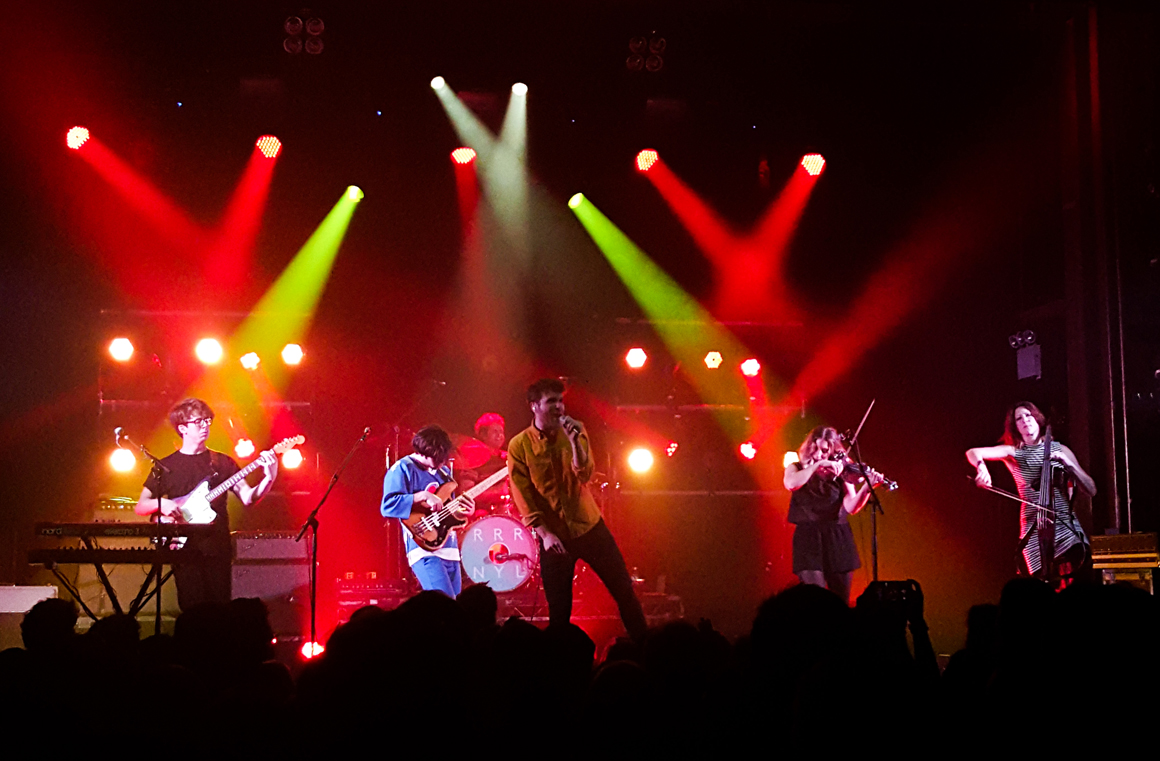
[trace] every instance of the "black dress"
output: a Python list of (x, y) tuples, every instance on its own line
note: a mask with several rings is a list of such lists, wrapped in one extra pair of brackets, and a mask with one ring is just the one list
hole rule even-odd
[[(818, 571), (828, 574), (849, 573), (861, 567), (860, 561), (850, 525), (842, 505), (846, 493), (844, 482), (836, 478), (825, 478), (814, 475), (804, 486), (792, 492), (788, 520), (795, 525), (793, 540), (793, 572)], [(798, 471), (804, 467), (799, 463), (795, 463)]]

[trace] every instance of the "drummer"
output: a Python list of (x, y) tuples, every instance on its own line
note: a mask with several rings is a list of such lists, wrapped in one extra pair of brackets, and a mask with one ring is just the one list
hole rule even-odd
[[(455, 455), (459, 466), (456, 476), (461, 491), (465, 491), (494, 473), (507, 464), (505, 421), (499, 413), (487, 412), (478, 418), (474, 426), (475, 437), (457, 436)], [(476, 515), (505, 512), (510, 500), (509, 480), (505, 479), (476, 498)]]

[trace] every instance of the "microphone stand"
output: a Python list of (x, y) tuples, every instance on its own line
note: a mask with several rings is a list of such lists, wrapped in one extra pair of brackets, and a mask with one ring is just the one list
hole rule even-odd
[(355, 453), (365, 441), (371, 432), (368, 426), (333, 475), (326, 490), (317, 505), (312, 511), (301, 527), (296, 537), (295, 542), (301, 541), (308, 529), (311, 531), (310, 594), (310, 651), (313, 658), (315, 644), (317, 640), (316, 619), (317, 572), (318, 566), (318, 530), (319, 524), (317, 516), (340, 477)]
[[(138, 449), (145, 457), (151, 461), (151, 476), (157, 486), (155, 522), (160, 525), (162, 516), (161, 507), (164, 491), (163, 482), (164, 474), (170, 472), (168, 468), (143, 445), (133, 441), (128, 435), (118, 432), (118, 447), (122, 439)], [(155, 592), (156, 596), (155, 619), (155, 635), (161, 635), (162, 603), (162, 587), (165, 580), (162, 573), (162, 559), (159, 552), (152, 568), (152, 572), (156, 578)], [(159, 549), (168, 545), (168, 540), (164, 537), (158, 536), (157, 540)]]
[[(869, 488), (870, 497), (871, 521), (872, 581), (879, 581), (878, 560), (878, 538), (877, 517), (884, 514), (881, 504), (873, 483), (873, 479), (867, 476), (866, 481)], [(848, 450), (853, 452), (855, 460), (860, 467), (863, 474), (867, 473), (868, 469), (861, 457), (858, 439), (871, 411), (877, 400), (873, 399), (869, 405), (858, 427), (850, 441)]]
[[(872, 578), (875, 582), (879, 580), (878, 561), (878, 541), (877, 516), (885, 514), (871, 477), (867, 476), (866, 481), (869, 489), (870, 499), (872, 537), (871, 541), (872, 557)], [(854, 459), (860, 467), (863, 474), (868, 470), (860, 455), (860, 446), (856, 439), (852, 443), (851, 449), (854, 454)]]

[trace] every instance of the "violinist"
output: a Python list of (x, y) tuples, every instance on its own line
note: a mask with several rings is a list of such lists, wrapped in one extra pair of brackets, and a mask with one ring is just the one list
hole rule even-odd
[[(819, 426), (812, 430), (798, 450), (798, 461), (787, 464), (783, 479), (784, 486), (792, 492), (788, 520), (795, 525), (793, 540), (793, 570), (802, 583), (827, 587), (849, 604), (853, 571), (862, 566), (846, 515), (858, 513), (868, 501), (870, 483), (860, 474), (848, 474), (844, 445), (838, 432), (833, 427)], [(879, 474), (870, 472), (876, 484), (882, 480)]]
[[(976, 469), (975, 482), (981, 488), (992, 489), (992, 478), (986, 464), (987, 460), (1003, 461), (1013, 476), (1022, 505), (1020, 521), (1020, 548), (1023, 561), (1021, 571), (1027, 574), (1053, 576), (1050, 570), (1043, 567), (1037, 525), (1044, 460), (1044, 440), (1049, 431), (1045, 416), (1032, 402), (1019, 402), (1008, 409), (1001, 446), (970, 448), (966, 453), (967, 460)], [(1096, 494), (1095, 483), (1079, 464), (1073, 452), (1059, 441), (1052, 441), (1049, 458), (1052, 469), (1062, 478), (1051, 478), (1050, 513), (1054, 520), (1054, 568), (1064, 579), (1072, 576), (1084, 562), (1090, 544), (1069, 503), (1076, 487), (1090, 497)]]

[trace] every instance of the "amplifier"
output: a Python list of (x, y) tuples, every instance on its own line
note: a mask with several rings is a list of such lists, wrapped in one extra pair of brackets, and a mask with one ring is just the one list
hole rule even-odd
[(1160, 564), (1160, 546), (1157, 533), (1134, 533), (1130, 534), (1098, 536), (1092, 537), (1093, 568), (1100, 571), (1103, 583), (1108, 584), (1125, 582), (1144, 589), (1150, 593), (1154, 593), (1154, 571)]
[(388, 610), (395, 608), (416, 592), (405, 582), (384, 579), (376, 571), (360, 573), (348, 572), (336, 580), (337, 616), (338, 623), (345, 623), (356, 610), (371, 605)]
[(232, 573), (232, 594), (233, 598), (256, 597), (265, 601), (270, 614), (270, 623), (279, 637), (299, 636), (305, 631), (303, 627), (309, 616), (309, 544), (306, 540), (295, 542), (296, 533), (263, 531), (233, 531), (235, 556)]

